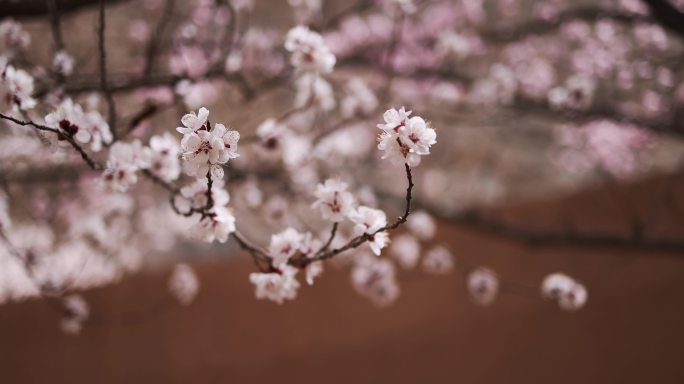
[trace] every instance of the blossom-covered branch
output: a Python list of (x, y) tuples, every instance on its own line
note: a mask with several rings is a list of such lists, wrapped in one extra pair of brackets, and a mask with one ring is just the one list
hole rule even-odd
[[(454, 251), (437, 241), (435, 218), (534, 245), (562, 243), (680, 251), (679, 241), (655, 238), (638, 223), (631, 239), (577, 232), (533, 232), (474, 214), (476, 203), (461, 202), (461, 159), (467, 172), (475, 161), (487, 170), (523, 174), (525, 183), (541, 174), (606, 174), (623, 181), (648, 169), (671, 169), (656, 162), (673, 156), (650, 156), (655, 144), (669, 133), (680, 134), (684, 89), (677, 68), (683, 57), (677, 34), (678, 14), (665, 15), (660, 1), (622, 1), (611, 5), (586, 7), (563, 1), (459, 1), (364, 0), (340, 6), (334, 13), (320, 1), (290, 0), (284, 5), (295, 21), (282, 30), (279, 23), (264, 24), (250, 0), (143, 1), (120, 6), (125, 17), (108, 17), (107, 1), (92, 2), (96, 22), (92, 56), (72, 42), (65, 14), (77, 1), (41, 1), (51, 39), (35, 39), (37, 32), (12, 19), (0, 20), (0, 97), (2, 184), (0, 195), (0, 277), (13, 272), (19, 281), (0, 301), (30, 296), (30, 272), (55, 286), (81, 289), (113, 282), (144, 267), (149, 253), (168, 254), (179, 244), (228, 243), (247, 252), (256, 266), (249, 278), (259, 298), (281, 303), (296, 297), (304, 281), (311, 286), (327, 266), (348, 268), (354, 290), (382, 306), (398, 299), (400, 274), (421, 265), (423, 272), (439, 274), (459, 270), (474, 301), (490, 305), (500, 290), (552, 300), (563, 310), (577, 310), (587, 302), (587, 289), (580, 279), (553, 272), (536, 287), (499, 277), (493, 270), (455, 258)], [(502, 142), (514, 136), (531, 141), (536, 152), (524, 163), (509, 164), (497, 146), (495, 161), (467, 159), (469, 151), (485, 151), (479, 143), (458, 135), (464, 125), (483, 126), (484, 116), (512, 122)], [(200, 285), (188, 260), (176, 263), (167, 288), (181, 305), (190, 305)], [(84, 300), (60, 292), (67, 332), (77, 332), (89, 312)], [(31, 272), (17, 264), (16, 255), (38, 255)], [(384, 209), (394, 201), (403, 208), (398, 218), (389, 221)], [(396, 188), (403, 198), (389, 198), (380, 191)], [(453, 204), (463, 209), (448, 215), (442, 206)], [(50, 51), (49, 63), (33, 52)], [(425, 203), (439, 193), (438, 207)], [(525, 125), (544, 126), (532, 135)], [(504, 195), (499, 184), (486, 187)]]

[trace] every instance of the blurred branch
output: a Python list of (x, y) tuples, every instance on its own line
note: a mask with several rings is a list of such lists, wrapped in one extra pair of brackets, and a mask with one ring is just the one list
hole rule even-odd
[[(106, 82), (110, 91), (114, 93), (132, 91), (142, 88), (164, 86), (173, 87), (183, 79), (171, 74), (163, 74), (159, 75), (152, 75), (146, 78), (133, 77), (122, 77), (117, 79), (109, 78)], [(221, 68), (208, 72), (202, 80), (223, 79), (238, 86), (244, 97), (250, 99), (255, 96), (254, 87), (244, 83), (244, 79), (239, 76), (227, 75), (224, 70)], [(75, 94), (100, 90), (102, 86), (92, 81), (84, 81), (82, 82), (72, 82), (66, 85), (65, 92), (69, 94)], [(256, 85), (260, 91), (278, 86), (285, 83), (289, 78), (286, 76), (280, 76), (265, 80), (261, 83)], [(41, 96), (45, 91), (40, 91), (37, 96)]]
[[(564, 245), (580, 247), (605, 247), (629, 250), (656, 251), (671, 252), (680, 255), (684, 250), (684, 242), (672, 239), (647, 239), (640, 236), (624, 237), (609, 235), (594, 235), (590, 234), (539, 232), (517, 227), (501, 222), (485, 218), (474, 212), (470, 212), (450, 217), (441, 217), (449, 222), (458, 225), (464, 226), (470, 229), (518, 241), (531, 246), (559, 246)], [(441, 215), (436, 210), (434, 215)]]
[(101, 89), (105, 96), (108, 107), (108, 123), (110, 127), (113, 138), (113, 142), (117, 140), (116, 120), (116, 109), (112, 95), (107, 80), (106, 57), (105, 36), (105, 10), (106, 0), (100, 0), (99, 5), (98, 41), (100, 80)]
[(680, 36), (684, 36), (684, 14), (668, 0), (641, 0), (647, 4), (653, 17), (658, 21), (660, 25), (674, 33), (678, 34)]
[(49, 8), (50, 14), (50, 20), (51, 28), (55, 45), (55, 50), (60, 51), (64, 49), (64, 45), (62, 36), (61, 32), (60, 21), (60, 11), (57, 4), (57, 0), (46, 0)]
[(337, 13), (332, 15), (326, 20), (322, 23), (324, 24), (320, 26), (320, 30), (329, 30), (335, 28), (344, 20), (348, 17), (357, 14), (364, 12), (369, 9), (373, 8), (373, 1), (367, 0), (360, 0), (355, 3), (341, 10)]
[(161, 41), (161, 38), (167, 25), (173, 14), (176, 0), (166, 0), (165, 6), (161, 17), (149, 40), (146, 49), (145, 64), (143, 71), (144, 78), (148, 78), (151, 74)]
[(534, 247), (555, 246), (567, 246), (593, 248), (614, 248), (626, 250), (658, 251), (666, 252), (675, 258), (680, 258), (684, 248), (684, 241), (673, 239), (648, 239), (641, 236), (624, 237), (605, 234), (582, 234), (571, 232), (547, 232), (535, 231), (519, 227), (499, 221), (488, 219), (474, 211), (470, 211), (454, 215), (449, 215), (438, 209), (427, 207), (423, 207), (428, 211), (446, 222), (467, 228), (475, 231), (518, 242)]
[(490, 41), (504, 43), (515, 41), (531, 35), (538, 35), (556, 31), (565, 23), (570, 21), (577, 20), (594, 21), (602, 19), (609, 19), (615, 21), (624, 23), (643, 22), (655, 22), (653, 18), (646, 16), (631, 13), (621, 12), (593, 6), (571, 9), (562, 11), (557, 18), (550, 20), (537, 19), (531, 20), (519, 25), (483, 31), (481, 33), (482, 37)]
[(57, 134), (58, 138), (66, 141), (79, 153), (81, 157), (92, 170), (99, 170), (103, 169), (102, 165), (94, 161), (80, 145), (70, 136), (66, 135), (57, 129), (38, 124), (32, 121), (22, 121), (11, 116), (0, 113), (0, 118), (10, 121), (21, 126), (30, 126), (40, 131), (51, 132)]
[[(30, 17), (43, 16), (51, 13), (50, 9), (52, 0), (23, 0), (19, 1), (15, 0), (0, 0), (0, 18), (9, 17)], [(62, 13), (74, 11), (84, 7), (96, 5), (99, 0), (54, 0), (55, 5)], [(110, 3), (120, 2), (122, 0), (106, 0)]]
[(75, 180), (81, 177), (87, 169), (83, 166), (70, 165), (58, 165), (46, 167), (34, 167), (18, 170), (14, 170), (9, 167), (0, 169), (0, 181), (8, 183), (31, 184), (42, 184), (50, 182), (61, 182), (67, 180)]

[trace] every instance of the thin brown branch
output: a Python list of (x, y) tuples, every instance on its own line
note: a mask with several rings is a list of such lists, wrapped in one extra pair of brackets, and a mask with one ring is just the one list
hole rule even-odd
[(57, 0), (46, 0), (47, 4), (50, 14), (50, 23), (54, 41), (56, 51), (60, 51), (64, 49), (64, 45), (61, 31), (60, 20), (60, 12), (57, 4)]
[(92, 170), (101, 170), (103, 167), (89, 156), (85, 150), (71, 137), (61, 132), (60, 130), (35, 123), (32, 121), (23, 121), (7, 115), (0, 113), (0, 118), (11, 121), (16, 124), (23, 126), (30, 126), (35, 128), (40, 131), (51, 132), (57, 134), (59, 138), (66, 141), (79, 153), (81, 157)]
[(335, 222), (332, 227), (331, 230), (329, 237), (325, 244), (316, 252), (316, 256), (317, 255), (324, 253), (330, 246), (336, 235), (338, 229), (339, 223)]
[[(40, 17), (51, 13), (50, 6), (45, 0), (0, 0), (0, 18), (11, 17)], [(79, 9), (95, 5), (98, 0), (55, 0), (57, 6), (62, 14), (79, 10)], [(122, 0), (108, 0), (109, 4), (119, 2)]]
[(538, 232), (485, 218), (475, 212), (468, 212), (454, 216), (446, 215), (438, 210), (427, 207), (428, 211), (447, 222), (480, 232), (522, 243), (533, 247), (556, 246), (566, 246), (596, 248), (615, 248), (630, 251), (653, 251), (666, 252), (677, 258), (681, 259), (681, 254), (684, 250), (684, 241), (674, 239), (658, 238), (650, 238), (642, 236), (629, 237), (605, 234), (583, 234), (571, 232)]
[[(406, 204), (404, 213), (398, 217), (396, 221), (381, 228), (371, 233), (365, 233), (353, 238), (346, 244), (338, 248), (333, 249), (315, 256), (316, 257), (304, 260), (308, 263), (316, 261), (329, 259), (343, 252), (357, 247), (370, 240), (379, 233), (387, 231), (391, 231), (397, 228), (402, 224), (406, 222), (410, 214), (411, 210), (412, 190), (414, 186), (411, 169), (406, 163), (405, 168), (408, 185), (406, 192), (405, 199)], [(290, 260), (300, 266), (301, 266), (301, 259)]]
[(647, 4), (654, 19), (656, 19), (659, 23), (661, 25), (672, 32), (680, 36), (684, 36), (684, 14), (678, 8), (674, 6), (672, 2), (667, 0), (642, 0)]
[(359, 0), (354, 4), (348, 7), (343, 9), (337, 13), (331, 16), (320, 26), (320, 30), (329, 30), (335, 28), (343, 21), (348, 17), (355, 14), (360, 14), (373, 7), (373, 1), (367, 0)]
[(105, 10), (106, 0), (100, 0), (99, 5), (98, 43), (100, 78), (100, 86), (106, 100), (108, 107), (108, 123), (111, 129), (113, 141), (117, 141), (116, 118), (116, 107), (113, 98), (107, 79), (106, 57), (105, 36)]
[(140, 111), (133, 116), (128, 124), (128, 128), (125, 133), (126, 135), (131, 133), (144, 121), (148, 119), (158, 112), (160, 108), (157, 104), (147, 103)]
[(229, 13), (230, 21), (228, 25), (228, 30), (224, 34), (221, 44), (222, 47), (221, 52), (217, 66), (221, 67), (223, 63), (221, 60), (224, 60), (232, 51), (235, 45), (238, 34), (238, 27), (237, 12), (231, 1), (227, 0), (217, 0), (217, 4), (220, 4), (227, 7)]
[(146, 48), (145, 61), (143, 72), (143, 78), (149, 78), (154, 67), (155, 61), (164, 31), (170, 20), (173, 14), (176, 0), (166, 0), (166, 1), (162, 15), (157, 24), (149, 40)]
[(177, 194), (178, 193), (178, 189), (173, 186), (160, 178), (149, 170), (150, 169), (143, 169), (142, 171), (143, 175), (147, 177), (149, 179), (156, 184), (160, 186), (169, 192), (173, 194)]
[[(238, 244), (241, 248), (249, 253), (253, 259), (256, 266), (259, 271), (263, 273), (271, 271), (273, 269), (271, 266), (271, 259), (265, 251), (256, 246), (252, 244), (237, 230), (230, 235)], [(261, 263), (264, 262), (269, 266), (266, 268), (264, 268)]]

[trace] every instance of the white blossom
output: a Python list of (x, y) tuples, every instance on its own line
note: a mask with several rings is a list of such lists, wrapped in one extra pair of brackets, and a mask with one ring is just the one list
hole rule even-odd
[(185, 127), (178, 127), (177, 131), (184, 135), (181, 141), (181, 151), (186, 173), (191, 176), (202, 177), (206, 176), (210, 170), (214, 178), (219, 179), (223, 177), (222, 165), (239, 156), (237, 152), (237, 143), (240, 137), (239, 132), (228, 130), (223, 124), (217, 123), (209, 131), (206, 123), (209, 112), (206, 108), (201, 108), (198, 114), (186, 114), (181, 121)]
[(293, 170), (297, 176), (305, 176), (303, 165), (310, 156), (311, 152), (311, 140), (308, 136), (295, 134), (290, 132), (290, 133), (283, 136), (282, 141), (282, 145), (285, 150), (281, 151), (282, 160), (289, 170)]
[(126, 192), (130, 186), (136, 184), (138, 179), (137, 174), (137, 170), (149, 167), (149, 151), (145, 150), (139, 140), (135, 140), (131, 143), (117, 142), (111, 146), (106, 167), (100, 179), (101, 186), (111, 191)]
[(261, 123), (256, 130), (256, 134), (260, 139), (263, 147), (268, 150), (273, 150), (280, 149), (283, 137), (290, 131), (282, 124), (280, 124), (276, 119), (270, 118)]
[(256, 208), (262, 204), (264, 199), (264, 195), (257, 182), (252, 178), (250, 178), (238, 186), (238, 193), (246, 205), (248, 207), (253, 209)]
[(390, 253), (397, 261), (400, 266), (405, 269), (412, 269), (417, 265), (420, 255), (420, 244), (416, 239), (416, 238), (408, 234), (403, 234), (393, 238), (391, 246), (389, 248)]
[(408, 14), (412, 14), (417, 11), (416, 5), (415, 5), (413, 0), (393, 0), (394, 4), (396, 4), (401, 12)]
[(431, 215), (424, 211), (415, 211), (417, 212), (412, 212), (407, 221), (406, 225), (410, 232), (412, 233), (421, 240), (426, 241), (431, 239), (435, 236), (436, 230), (436, 225), (435, 221)]
[(90, 134), (91, 150), (98, 152), (100, 151), (105, 143), (111, 143), (113, 139), (112, 133), (108, 123), (98, 111), (94, 110), (85, 113), (83, 116), (82, 124), (87, 132)]
[(88, 143), (92, 137), (89, 131), (85, 127), (85, 119), (82, 107), (78, 104), (74, 103), (72, 99), (66, 97), (59, 105), (56, 110), (46, 115), (45, 120), (47, 126), (57, 129), (65, 136), (72, 137), (77, 141), (83, 143)]
[(316, 261), (308, 264), (305, 268), (305, 278), (308, 285), (313, 285), (314, 279), (320, 276), (323, 272), (323, 261)]
[(227, 242), (228, 236), (236, 230), (235, 222), (235, 218), (231, 212), (225, 207), (215, 205), (210, 211), (201, 218), (199, 222), (194, 225), (191, 229), (191, 233), (194, 238), (210, 243), (216, 240), (222, 243)]
[(312, 205), (313, 208), (319, 208), (323, 219), (338, 222), (342, 221), (354, 208), (355, 200), (352, 194), (347, 191), (348, 184), (337, 179), (328, 179), (322, 184), (317, 185), (314, 195), (317, 199)]
[(199, 290), (199, 281), (192, 267), (184, 263), (180, 263), (175, 266), (169, 279), (168, 286), (170, 292), (179, 303), (183, 305), (189, 305), (195, 298)]
[(438, 38), (436, 48), (437, 52), (438, 52), (445, 56), (451, 56), (458, 60), (462, 60), (467, 58), (472, 55), (474, 47), (470, 39), (467, 37), (461, 34), (453, 32), (448, 32), (441, 34)]
[(587, 290), (583, 285), (572, 278), (561, 273), (555, 273), (547, 276), (543, 281), (541, 290), (544, 297), (557, 301), (560, 308), (567, 311), (574, 311), (583, 307), (587, 300), (588, 296)]
[(378, 148), (384, 151), (383, 159), (388, 158), (394, 164), (401, 164), (405, 163), (412, 167), (417, 166), (420, 162), (420, 157), (429, 154), (431, 145), (436, 144), (436, 132), (420, 117), (416, 116), (410, 117), (411, 111), (407, 111), (403, 108), (399, 110), (391, 109), (385, 112), (384, 117), (385, 122), (377, 125), (383, 131), (380, 136)]
[(31, 39), (29, 34), (23, 28), (21, 24), (10, 18), (0, 22), (0, 46), (2, 50), (11, 53), (17, 50), (25, 49), (30, 43)]
[(467, 287), (472, 299), (478, 304), (486, 306), (492, 304), (498, 294), (499, 286), (499, 280), (495, 273), (489, 269), (480, 267), (470, 272), (467, 279)]
[(269, 253), (273, 260), (273, 264), (277, 269), (287, 264), (288, 260), (298, 251), (305, 236), (292, 228), (288, 228), (278, 234), (274, 234), (271, 238), (269, 249)]
[(372, 300), (376, 305), (385, 306), (390, 304), (398, 298), (400, 291), (396, 278), (396, 273), (394, 264), (387, 260), (373, 257), (362, 257), (354, 266), (352, 270), (351, 277), (352, 284), (356, 291)]
[(386, 132), (398, 133), (400, 128), (404, 125), (411, 115), (412, 111), (406, 111), (404, 106), (398, 110), (393, 108), (386, 111), (383, 115), (384, 123), (379, 124), (376, 126)]
[(201, 107), (196, 115), (193, 111), (187, 114), (186, 114), (181, 118), (181, 122), (184, 126), (176, 128), (178, 132), (184, 135), (197, 132), (199, 130), (207, 130), (206, 124), (210, 112), (207, 108)]
[(297, 108), (304, 108), (308, 103), (324, 111), (329, 111), (335, 108), (336, 103), (332, 87), (329, 82), (315, 74), (305, 73), (297, 79), (295, 84), (296, 88), (296, 93), (294, 101), (294, 106)]
[(299, 22), (305, 23), (312, 20), (316, 15), (320, 13), (322, 5), (322, 0), (288, 0), (289, 5), (293, 8), (296, 17)]
[(341, 113), (343, 117), (350, 118), (359, 115), (363, 116), (371, 114), (378, 106), (378, 101), (376, 96), (373, 92), (363, 80), (359, 78), (353, 78), (346, 84), (347, 93), (341, 102)]
[(314, 257), (316, 252), (322, 247), (322, 242), (311, 233), (307, 232), (303, 235), (302, 239), (299, 243), (299, 251), (304, 256), (308, 258)]
[(57, 73), (63, 76), (70, 76), (73, 72), (75, 60), (69, 53), (63, 50), (59, 50), (61, 51), (56, 52), (52, 63), (52, 67), (55, 73)]
[[(201, 179), (196, 179), (192, 184), (185, 186), (180, 189), (180, 196), (175, 199), (176, 206), (182, 211), (187, 211), (191, 209), (199, 209), (206, 206), (208, 199), (207, 190), (208, 190), (206, 177)], [(215, 206), (224, 206), (228, 204), (230, 200), (230, 196), (224, 187), (224, 180), (217, 180), (213, 182), (212, 189), (212, 199)]]
[(8, 200), (6, 194), (0, 189), (0, 230), (5, 230), (9, 229), (12, 225), (11, 217), (10, 217), (9, 213)]
[(16, 69), (11, 65), (7, 65), (4, 69), (0, 67), (1, 72), (0, 75), (0, 111), (15, 111), (32, 109), (36, 105), (36, 101), (32, 97), (34, 89), (34, 80), (32, 76), (25, 71), (20, 69)]
[(433, 247), (425, 254), (422, 265), (424, 271), (428, 273), (437, 274), (445, 274), (453, 271), (454, 265), (454, 257), (449, 249), (443, 246), (438, 245)]
[(81, 295), (73, 294), (62, 299), (62, 304), (65, 314), (61, 321), (61, 328), (63, 332), (70, 334), (77, 334), (81, 331), (83, 322), (89, 317), (90, 311), (87, 303)]
[(286, 36), (285, 47), (291, 54), (291, 64), (300, 70), (327, 73), (332, 71), (336, 61), (335, 57), (325, 43), (322, 36), (316, 32), (311, 30), (305, 26), (300, 25), (291, 29)]
[(217, 101), (220, 95), (220, 83), (210, 80), (198, 81), (194, 82), (187, 79), (183, 79), (177, 83), (174, 89), (175, 93), (182, 98), (185, 105), (192, 109), (200, 108), (204, 105), (213, 103)]
[(178, 179), (180, 172), (179, 154), (180, 148), (178, 140), (167, 132), (162, 135), (155, 135), (150, 138), (150, 171), (166, 182), (170, 182)]
[[(306, 232), (301, 240), (298, 251), (305, 257), (310, 259), (316, 256), (316, 254), (322, 247), (322, 242), (311, 234), (310, 232)], [(313, 261), (306, 264), (305, 271), (305, 279), (308, 285), (313, 285), (314, 279), (321, 275), (323, 272), (323, 261)]]
[(558, 109), (578, 109), (580, 110), (588, 108), (592, 103), (596, 87), (595, 81), (587, 76), (575, 75), (566, 80), (565, 86), (556, 87), (550, 90), (548, 94), (548, 101), (551, 106)]
[(267, 299), (275, 302), (281, 304), (286, 300), (292, 300), (296, 297), (300, 284), (295, 277), (298, 271), (296, 268), (285, 265), (278, 272), (268, 273), (252, 273), (249, 278), (251, 283), (256, 287), (255, 295), (257, 299)]
[(354, 230), (355, 235), (367, 234), (372, 235), (368, 242), (368, 244), (374, 254), (379, 256), (382, 249), (388, 245), (389, 239), (387, 231), (374, 233), (387, 225), (386, 214), (382, 211), (377, 209), (361, 206), (354, 211), (350, 213), (349, 217), (352, 222), (355, 223)]

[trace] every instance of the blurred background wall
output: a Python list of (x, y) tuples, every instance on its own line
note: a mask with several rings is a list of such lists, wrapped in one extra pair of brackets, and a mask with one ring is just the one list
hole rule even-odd
[[(185, 308), (170, 303), (166, 290), (167, 270), (157, 270), (126, 279), (120, 284), (85, 293), (94, 314), (78, 337), (61, 334), (48, 302), (36, 301), (0, 306), (0, 363), (4, 383), (264, 383), (268, 382), (327, 383), (679, 383), (684, 377), (681, 348), (684, 342), (682, 298), (684, 294), (682, 254), (665, 250), (645, 250), (588, 245), (530, 244), (444, 222), (438, 238), (458, 249), (457, 262), (483, 262), (507, 277), (520, 281), (538, 281), (548, 272), (558, 270), (582, 277), (590, 292), (587, 308), (570, 314), (525, 292), (502, 294), (492, 307), (482, 308), (469, 301), (462, 275), (432, 276), (409, 272), (401, 275), (402, 297), (390, 308), (378, 308), (356, 294), (347, 283), (348, 273), (332, 270), (311, 289), (302, 289), (299, 299), (281, 306), (253, 299), (253, 288), (245, 276), (254, 268), (248, 260), (210, 261), (197, 266), (202, 288), (196, 302)], [(495, 212), (516, 221), (570, 209), (581, 224), (602, 218), (605, 227), (621, 223), (605, 190), (592, 190), (572, 197), (513, 206)], [(655, 204), (657, 179), (619, 189), (628, 197)], [(670, 219), (662, 224), (682, 229), (681, 223)]]

